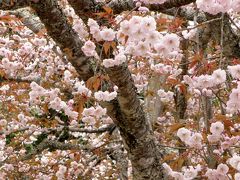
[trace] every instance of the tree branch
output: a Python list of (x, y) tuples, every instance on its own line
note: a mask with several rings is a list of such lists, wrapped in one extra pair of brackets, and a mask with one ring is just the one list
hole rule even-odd
[(196, 0), (168, 0), (164, 3), (159, 5), (157, 4), (150, 5), (150, 10), (153, 11), (158, 11), (160, 12), (167, 9), (176, 8), (190, 4), (194, 2), (196, 2)]
[(110, 125), (97, 129), (89, 129), (77, 128), (69, 127), (69, 131), (75, 132), (88, 133), (102, 133), (108, 131), (110, 132), (111, 131), (115, 128), (115, 124), (110, 124)]
[(93, 71), (90, 64), (91, 60), (91, 58), (86, 57), (80, 48), (84, 45), (83, 44), (80, 39), (76, 32), (72, 29), (72, 27), (68, 22), (66, 16), (65, 16), (57, 3), (57, 0), (45, 0), (31, 5), (31, 6), (36, 12), (39, 17), (46, 28), (49, 35), (56, 43), (65, 54), (67, 57), (70, 63), (74, 66), (80, 77), (80, 79), (86, 80), (93, 76)]
[(30, 129), (28, 128), (30, 127), (24, 127), (22, 128), (21, 128), (14, 130), (10, 132), (6, 131), (2, 130), (4, 131), (0, 131), (0, 135), (6, 134), (17, 133), (22, 132)]
[(7, 0), (4, 0), (0, 1), (0, 10), (14, 10), (19, 8), (23, 8), (28, 6), (30, 5), (32, 0), (19, 0), (15, 1), (17, 0), (13, 1)]
[(76, 145), (68, 143), (64, 143), (47, 139), (44, 139), (31, 153), (27, 154), (21, 158), (19, 159), (22, 161), (28, 160), (32, 158), (34, 156), (41, 153), (42, 152), (46, 149), (51, 148), (61, 150), (89, 150), (91, 149), (87, 146)]
[[(149, 123), (146, 119), (144, 114), (143, 109), (137, 96), (136, 89), (130, 72), (126, 64), (124, 64), (119, 66), (115, 66), (111, 68), (107, 68), (106, 70), (111, 80), (114, 84), (118, 86), (118, 94), (117, 98), (119, 107), (115, 109), (120, 109), (120, 112), (117, 112), (117, 119), (116, 124), (119, 128), (120, 132), (125, 144), (125, 147), (129, 154), (129, 159), (131, 160), (133, 167), (133, 175), (135, 179), (141, 179), (145, 178), (152, 179), (162, 179), (162, 168), (159, 164), (161, 157), (161, 155), (157, 145), (157, 142), (154, 136)], [(148, 151), (146, 151), (146, 147), (148, 147)]]
[(14, 11), (11, 11), (10, 14), (12, 14), (16, 16), (21, 18), (24, 25), (28, 27), (30, 29), (35, 33), (38, 33), (42, 28), (43, 30), (44, 26), (40, 20), (36, 15), (35, 17), (32, 11), (31, 13), (31, 9), (27, 8), (20, 8), (22, 9), (18, 9)]
[[(156, 11), (161, 12), (167, 9), (173, 8), (176, 7), (180, 7), (194, 2), (197, 0), (169, 0), (162, 4), (154, 4), (148, 5), (148, 7), (150, 10), (151, 11)], [(124, 0), (112, 0), (109, 4), (108, 2), (108, 6), (112, 8), (115, 14), (118, 14), (124, 11), (130, 10), (134, 8), (135, 6), (135, 4), (133, 0), (126, 1)]]
[(68, 0), (68, 2), (72, 7), (77, 15), (82, 19), (85, 24), (87, 23), (89, 16), (90, 18), (93, 13), (93, 10), (96, 6), (96, 4), (94, 0)]
[[(135, 86), (129, 70), (126, 65), (125, 63), (124, 65), (116, 66), (106, 69), (107, 72), (111, 80), (114, 84), (118, 86), (118, 100), (120, 107), (121, 110), (125, 117), (125, 118), (129, 120), (128, 124), (123, 124), (119, 126), (122, 126), (128, 129), (127, 131), (131, 132), (134, 136), (139, 137), (141, 137), (146, 132), (148, 128), (147, 129), (148, 124), (146, 122), (145, 115), (141, 106), (140, 103), (139, 99), (137, 97), (136, 88)], [(135, 127), (137, 122), (137, 124), (138, 128)]]

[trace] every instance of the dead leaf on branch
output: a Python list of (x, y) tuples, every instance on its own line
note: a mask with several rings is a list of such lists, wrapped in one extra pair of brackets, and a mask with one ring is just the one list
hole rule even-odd
[(103, 46), (105, 55), (107, 55), (111, 48), (114, 50), (115, 48), (116, 50), (116, 42), (112, 41), (107, 41), (105, 42), (104, 42)]
[(99, 88), (101, 84), (101, 76), (97, 75), (98, 76), (94, 76), (88, 79), (86, 83), (86, 87), (91, 90), (97, 91)]
[(180, 123), (176, 123), (172, 125), (171, 125), (169, 129), (169, 132), (172, 133), (176, 132), (177, 130), (185, 126), (185, 125)]
[(101, 7), (106, 11), (107, 14), (112, 14), (113, 12), (113, 11), (110, 7), (106, 6)]

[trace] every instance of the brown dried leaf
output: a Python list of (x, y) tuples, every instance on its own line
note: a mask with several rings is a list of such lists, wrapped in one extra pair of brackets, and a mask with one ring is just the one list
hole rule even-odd
[(104, 42), (103, 46), (105, 55), (107, 55), (109, 51), (111, 46), (111, 42)]
[(170, 134), (171, 133), (175, 132), (179, 129), (185, 126), (183, 125), (185, 124), (178, 123), (174, 123), (176, 124), (171, 125), (169, 129)]
[(106, 6), (101, 7), (106, 11), (107, 14), (112, 14), (113, 12), (113, 11), (110, 7)]

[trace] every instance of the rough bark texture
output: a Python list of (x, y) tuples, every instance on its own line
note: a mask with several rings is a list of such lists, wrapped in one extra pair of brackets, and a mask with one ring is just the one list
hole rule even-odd
[(168, 9), (174, 8), (175, 7), (179, 7), (190, 4), (191, 3), (196, 2), (196, 0), (169, 0), (164, 3), (160, 5), (156, 5), (154, 4), (150, 6), (150, 10), (153, 11), (162, 11)]
[[(207, 97), (203, 96), (205, 97), (202, 97), (203, 114), (204, 118), (205, 127), (208, 133), (211, 131), (209, 131), (210, 127), (210, 120), (212, 119), (213, 115), (213, 111), (212, 102), (211, 98)], [(213, 150), (217, 148), (216, 146), (208, 144), (207, 149), (208, 153), (207, 162), (209, 168), (215, 169), (217, 165), (217, 160), (215, 154), (214, 155)]]
[(22, 8), (11, 12), (10, 13), (20, 18), (22, 18), (22, 20), (23, 24), (33, 31), (34, 33), (38, 33), (40, 30), (44, 28), (44, 26), (40, 20), (39, 17), (34, 15), (32, 11), (31, 13), (31, 9), (27, 8)]
[(84, 22), (86, 23), (87, 22), (89, 17), (91, 17), (93, 12), (91, 11), (93, 11), (95, 7), (96, 9), (97, 2), (96, 4), (94, 0), (68, 0), (69, 4), (71, 5), (75, 12), (83, 21)]
[(147, 120), (151, 123), (151, 124), (153, 127), (156, 122), (158, 117), (161, 116), (161, 115), (163, 111), (164, 105), (157, 94), (157, 91), (162, 88), (162, 83), (164, 83), (166, 79), (166, 77), (165, 76), (161, 76), (155, 75), (149, 79), (147, 92), (148, 91), (149, 92), (156, 93), (156, 94), (152, 95), (151, 93), (148, 95), (144, 97), (144, 112), (145, 110)]
[[(182, 92), (179, 88), (175, 89), (175, 105), (177, 113), (179, 120), (183, 120), (185, 118), (185, 114), (187, 107), (187, 103), (186, 92)], [(181, 43), (181, 48), (183, 52), (183, 56), (184, 55), (180, 63), (179, 69), (180, 67), (182, 70), (182, 72), (179, 77), (181, 81), (183, 80), (183, 76), (188, 74), (188, 65), (189, 61), (188, 48), (189, 45), (188, 40), (183, 40)]]
[[(224, 56), (229, 57), (235, 57), (239, 58), (240, 57), (240, 53), (239, 48), (240, 50), (239, 41), (239, 37), (233, 32), (230, 21), (229, 20), (229, 15), (225, 14), (222, 21), (218, 21), (210, 24), (210, 26), (212, 34), (211, 34), (215, 41), (219, 43), (220, 45), (221, 35), (221, 23), (223, 22), (223, 52)], [(210, 18), (214, 18), (215, 16), (209, 16)], [(216, 16), (218, 17), (221, 17), (221, 15)]]
[(12, 10), (25, 7), (30, 5), (31, 4), (31, 0), (24, 0), (10, 1), (3, 0), (1, 1), (0, 2), (0, 9), (3, 10)]
[[(186, 5), (196, 1), (197, 0), (169, 0), (162, 4), (156, 4), (148, 5), (149, 9), (152, 11), (159, 11), (159, 12), (164, 10), (176, 7), (178, 7)], [(127, 0), (112, 0), (109, 4), (108, 2), (108, 6), (112, 8), (114, 12), (115, 13), (117, 14), (122, 12), (125, 11), (133, 9), (135, 6), (135, 4), (133, 0), (125, 1)]]
[(136, 87), (134, 85), (133, 80), (129, 71), (125, 64), (120, 66), (110, 68), (106, 70), (112, 82), (118, 86), (118, 97), (117, 97), (121, 112), (119, 112), (117, 121), (114, 123), (119, 127), (121, 135), (124, 141), (126, 150), (128, 151), (128, 156), (132, 163), (133, 169), (133, 175), (134, 179), (161, 179), (163, 176), (162, 168), (160, 164), (161, 156), (159, 149), (158, 149), (156, 140), (150, 127), (150, 123), (146, 119), (141, 105), (139, 99), (137, 99)]
[(116, 163), (118, 171), (118, 178), (121, 180), (128, 180), (128, 163), (127, 154), (128, 153), (124, 152), (124, 148), (122, 148), (121, 146), (116, 148), (115, 147), (110, 151), (112, 152), (110, 152), (113, 159), (116, 160)]
[(91, 61), (91, 59), (85, 56), (81, 49), (83, 45), (83, 44), (80, 40), (78, 35), (77, 34), (72, 28), (72, 27), (68, 22), (66, 17), (63, 13), (61, 9), (59, 7), (56, 0), (44, 0), (46, 1), (41, 1), (38, 3), (32, 4), (31, 6), (36, 12), (39, 17), (46, 28), (49, 35), (56, 43), (67, 56), (69, 61), (70, 61), (77, 71), (78, 72), (81, 79), (86, 80), (92, 76), (93, 76), (93, 72), (89, 62)]

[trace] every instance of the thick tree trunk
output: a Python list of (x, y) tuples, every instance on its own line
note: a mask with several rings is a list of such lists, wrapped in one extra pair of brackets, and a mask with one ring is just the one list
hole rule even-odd
[(93, 18), (91, 17), (94, 16), (92, 11), (96, 8), (97, 2), (96, 4), (94, 0), (68, 0), (69, 3), (72, 7), (77, 15), (82, 19), (85, 24), (86, 24), (89, 18)]
[(125, 147), (128, 152), (129, 159), (131, 160), (133, 169), (133, 178), (138, 180), (143, 179), (160, 179), (163, 177), (163, 173), (162, 168), (160, 163), (161, 157), (160, 151), (157, 145), (157, 142), (155, 138), (151, 129), (150, 124), (146, 119), (141, 105), (139, 99), (137, 99), (136, 87), (134, 85), (133, 80), (129, 71), (126, 64), (119, 66), (115, 66), (106, 70), (109, 76), (113, 83), (117, 85), (119, 89), (118, 92), (118, 98), (119, 108), (121, 111), (118, 117), (117, 121), (115, 121), (116, 125), (118, 126), (122, 137), (124, 141)]
[[(149, 79), (147, 91), (150, 92), (149, 95), (145, 96), (144, 101), (144, 109), (146, 113), (147, 119), (151, 124), (153, 127), (156, 122), (158, 117), (161, 116), (161, 115), (163, 111), (164, 105), (161, 101), (159, 95), (158, 97), (157, 92), (160, 88), (161, 90), (162, 83), (165, 82), (166, 78), (165, 76), (161, 76), (155, 75)], [(154, 95), (151, 94), (154, 93)]]

